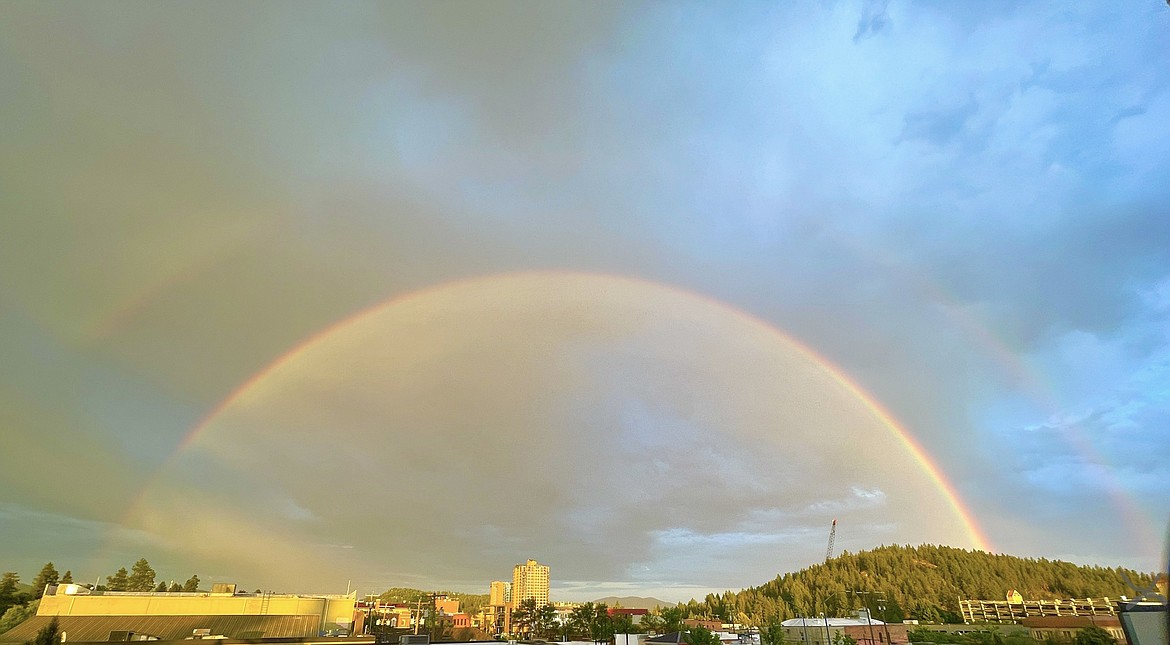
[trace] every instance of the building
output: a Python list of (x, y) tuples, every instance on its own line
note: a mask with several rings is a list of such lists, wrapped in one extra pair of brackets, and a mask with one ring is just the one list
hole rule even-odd
[(490, 636), (495, 637), (507, 633), (509, 626), (508, 620), (511, 595), (511, 583), (503, 581), (491, 581), (489, 589), (489, 603), (482, 608), (479, 621), (481, 629)]
[(514, 566), (510, 601), (513, 608), (517, 607), (526, 600), (533, 599), (538, 607), (549, 603), (549, 566), (539, 564), (536, 560), (530, 559), (524, 564), (518, 564)]
[(1170, 612), (1170, 607), (1165, 600), (1151, 600), (1143, 593), (1143, 599), (1123, 604), (1118, 617), (1129, 645), (1164, 645), (1170, 642), (1170, 626), (1164, 617)]
[(642, 608), (632, 608), (610, 607), (606, 609), (608, 614), (612, 619), (621, 616), (629, 617), (633, 625), (639, 625), (644, 617), (649, 613), (649, 610)]
[(435, 610), (441, 615), (452, 615), (460, 613), (460, 604), (458, 599), (453, 599), (446, 595), (436, 595), (433, 600)]
[(1107, 632), (1120, 643), (1126, 643), (1126, 638), (1119, 619), (1111, 616), (1045, 616), (1022, 619), (1021, 624), (1029, 629), (1029, 635), (1039, 643), (1044, 642), (1071, 642), (1079, 631), (1091, 626), (1099, 627)]
[(70, 642), (122, 640), (181, 640), (195, 638), (243, 639), (313, 639), (323, 636), (349, 636), (354, 630), (356, 595), (317, 595), (186, 592), (93, 592), (77, 585), (60, 585), (46, 589), (35, 616), (0, 635), (0, 642), (22, 642), (33, 639), (37, 632), (55, 618)]
[(1023, 600), (1017, 592), (1010, 599), (997, 601), (962, 599), (958, 603), (965, 623), (992, 623), (999, 622), (1018, 623), (1027, 618), (1040, 617), (1083, 616), (1116, 616), (1118, 604), (1125, 599), (1097, 598), (1058, 600)]
[(503, 606), (511, 601), (511, 583), (503, 581), (493, 581), (490, 583), (489, 596), (489, 604), (495, 606)]
[(372, 602), (359, 603), (354, 628), (355, 633), (363, 632), (381, 634), (396, 630), (407, 630), (413, 628), (415, 620), (415, 607), (404, 603), (388, 603), (376, 600)]
[(905, 645), (909, 643), (908, 626), (901, 623), (891, 624), (870, 618), (863, 609), (856, 617), (845, 618), (823, 617), (802, 617), (785, 620), (781, 624), (786, 642), (802, 645), (830, 645), (843, 635), (851, 638), (859, 645)]

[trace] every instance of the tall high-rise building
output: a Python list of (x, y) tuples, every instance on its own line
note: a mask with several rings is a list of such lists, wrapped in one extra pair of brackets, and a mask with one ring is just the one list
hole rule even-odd
[(531, 598), (535, 600), (538, 608), (549, 603), (549, 566), (539, 564), (536, 560), (530, 559), (524, 564), (515, 565), (513, 572), (513, 580), (511, 590), (511, 603), (513, 607), (518, 607), (523, 601)]
[(490, 585), (489, 598), (489, 604), (483, 607), (481, 622), (482, 628), (492, 636), (497, 636), (510, 632), (510, 611), (511, 583), (503, 581), (492, 581)]
[(503, 581), (492, 581), (490, 584), (489, 605), (498, 606), (502, 606), (510, 601), (511, 583)]

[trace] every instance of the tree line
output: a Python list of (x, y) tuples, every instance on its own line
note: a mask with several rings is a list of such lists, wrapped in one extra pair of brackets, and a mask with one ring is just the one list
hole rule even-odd
[(813, 615), (846, 616), (866, 606), (874, 617), (891, 623), (911, 619), (926, 623), (962, 623), (958, 599), (1002, 600), (1012, 588), (1028, 600), (1054, 599), (1117, 597), (1136, 594), (1130, 583), (1145, 588), (1152, 584), (1154, 575), (1128, 569), (1078, 565), (1046, 559), (1030, 559), (936, 545), (907, 546), (893, 545), (856, 553), (845, 552), (823, 564), (778, 576), (765, 584), (735, 592), (708, 595), (701, 601), (693, 600), (681, 605), (687, 617), (697, 617), (755, 626), (796, 617)]
[(642, 633), (662, 634), (674, 632), (685, 632), (684, 641), (690, 645), (720, 645), (719, 637), (704, 627), (687, 627), (684, 622), (685, 616), (683, 607), (661, 607), (642, 616), (637, 624), (630, 615), (623, 613), (611, 614), (607, 604), (588, 602), (577, 605), (563, 622), (558, 620), (557, 613), (552, 604), (538, 605), (534, 599), (525, 599), (512, 610), (511, 621), (514, 635), (519, 637), (561, 641), (578, 640), (605, 643), (613, 642), (615, 635)]

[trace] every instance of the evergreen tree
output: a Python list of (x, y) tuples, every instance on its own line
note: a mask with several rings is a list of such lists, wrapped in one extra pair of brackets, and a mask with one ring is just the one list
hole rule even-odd
[(183, 591), (183, 587), (176, 582), (172, 582), (167, 591), (174, 593)]
[(25, 645), (60, 645), (61, 641), (61, 636), (59, 632), (59, 625), (57, 617), (55, 615), (49, 623), (39, 631), (34, 639), (26, 642)]
[(625, 634), (640, 633), (639, 627), (634, 622), (632, 617), (629, 614), (621, 613), (611, 617), (612, 629), (615, 634)]
[(721, 641), (718, 635), (701, 626), (696, 626), (688, 631), (684, 638), (684, 642), (690, 645), (721, 645)]
[(114, 575), (108, 577), (105, 586), (108, 591), (128, 591), (128, 573), (125, 567), (120, 567)]
[(71, 570), (67, 570), (62, 576), (60, 580), (60, 584), (73, 584), (73, 579)]
[(1116, 645), (1116, 639), (1107, 631), (1095, 625), (1079, 630), (1073, 639), (1073, 645)]
[(59, 575), (52, 562), (48, 562), (37, 575), (32, 584), (32, 592), (34, 598), (41, 598), (47, 585), (56, 585), (59, 580)]
[(649, 612), (641, 618), (641, 627), (649, 634), (662, 634), (666, 632), (663, 629), (663, 620), (657, 612)]
[(585, 639), (591, 632), (592, 622), (594, 618), (595, 614), (592, 602), (587, 602), (579, 605), (573, 609), (566, 623), (569, 633), (576, 639)]
[(195, 592), (199, 591), (200, 578), (197, 575), (193, 575), (183, 584), (182, 589), (183, 592)]
[(780, 621), (773, 619), (760, 627), (760, 639), (761, 645), (784, 645), (785, 641), (784, 631)]
[(608, 608), (605, 603), (596, 603), (593, 607), (594, 616), (591, 622), (590, 635), (592, 639), (595, 643), (607, 643), (611, 641), (615, 632), (613, 622), (608, 612)]
[(538, 635), (545, 638), (555, 638), (557, 626), (557, 616), (555, 608), (550, 604), (546, 604), (538, 608), (535, 618), (535, 630)]
[(530, 635), (535, 625), (536, 619), (537, 608), (535, 599), (531, 598), (523, 599), (520, 604), (513, 609), (511, 617), (512, 628), (515, 633), (526, 636)]
[(155, 592), (167, 592), (167, 585), (165, 581), (159, 583), (154, 589)]
[(683, 621), (686, 615), (681, 607), (663, 607), (659, 609), (659, 616), (662, 621), (661, 629), (663, 633), (681, 632), (683, 629)]
[(21, 604), (19, 596), (17, 592), (17, 585), (19, 582), (19, 575), (14, 572), (5, 572), (0, 579), (0, 616), (14, 605)]
[(148, 592), (153, 590), (155, 586), (155, 579), (156, 573), (145, 558), (140, 558), (132, 567), (127, 583), (127, 590), (137, 592)]

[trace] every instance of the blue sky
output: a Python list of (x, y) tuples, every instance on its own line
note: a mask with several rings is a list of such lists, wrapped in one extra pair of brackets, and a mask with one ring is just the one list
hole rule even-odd
[[(764, 476), (786, 453), (752, 450), (781, 408), (752, 407), (733, 393), (754, 384), (719, 373), (744, 312), (785, 333), (851, 378), (902, 423), (937, 463), (1000, 552), (1151, 570), (1163, 563), (1170, 477), (1170, 95), (1170, 9), (1152, 0), (1106, 4), (969, 2), (425, 4), (5, 4), (0, 13), (0, 313), (0, 533), (4, 566), (30, 578), (46, 560), (97, 577), (144, 555), (177, 578), (218, 572), (250, 585), (325, 586), (356, 577), (369, 587), (420, 584), (474, 589), (530, 557), (550, 560), (567, 596), (639, 589), (678, 599), (713, 588), (739, 588), (815, 562), (828, 528), (823, 516), (788, 514), (796, 506), (880, 503), (840, 526), (839, 542), (852, 550), (935, 539), (906, 514), (897, 475), (849, 481), (854, 461), (808, 461), (822, 487), (796, 490), (784, 476)], [(621, 440), (659, 457), (601, 469), (611, 488), (573, 479), (547, 508), (568, 535), (607, 520), (613, 543), (551, 546), (475, 515), (434, 512), (435, 534), (496, 536), (478, 552), (474, 540), (432, 540), (434, 553), (412, 565), (314, 526), (304, 544), (333, 541), (353, 552), (285, 578), (223, 552), (195, 552), (148, 518), (141, 495), (193, 487), (239, 519), (259, 495), (179, 475), (227, 468), (194, 452), (172, 459), (184, 436), (241, 385), (303, 340), (380, 302), (458, 281), (519, 272), (610, 275), (658, 285), (643, 295), (669, 311), (573, 285), (568, 309), (544, 311), (519, 287), (500, 290), (512, 301), (467, 300), (460, 315), (429, 359), (454, 367), (389, 411), (372, 392), (395, 384), (401, 328), (366, 337), (396, 359), (369, 366), (346, 344), (297, 369), (337, 375), (317, 398), (273, 399), (268, 405), (303, 416), (353, 396), (362, 403), (314, 437), (370, 436), (409, 418), (434, 429), (444, 455), (481, 445), (485, 436), (574, 427), (596, 442)], [(308, 525), (327, 501), (279, 487), (263, 493)], [(468, 344), (491, 329), (548, 343), (506, 356)], [(466, 372), (545, 388), (549, 409)], [(655, 471), (685, 469), (694, 485), (666, 491)], [(654, 489), (663, 496), (617, 506), (598, 497)], [(720, 465), (756, 454), (754, 484)], [(276, 449), (240, 435), (231, 450), (256, 456)], [(554, 465), (565, 442), (538, 443), (536, 461)], [(645, 507), (693, 501), (702, 512), (673, 507), (675, 524)], [(724, 316), (690, 337), (679, 328), (715, 310)], [(464, 464), (467, 489), (499, 473)], [(501, 307), (517, 317), (499, 329), (481, 321)], [(871, 442), (863, 429), (835, 428), (847, 444)], [(691, 345), (664, 346), (676, 334), (710, 353), (696, 364)], [(682, 405), (713, 382), (728, 385), (705, 401)], [(267, 433), (293, 421), (266, 411)], [(385, 319), (428, 335), (400, 312)], [(711, 420), (747, 408), (738, 425)], [(773, 374), (760, 364), (742, 374)]]

